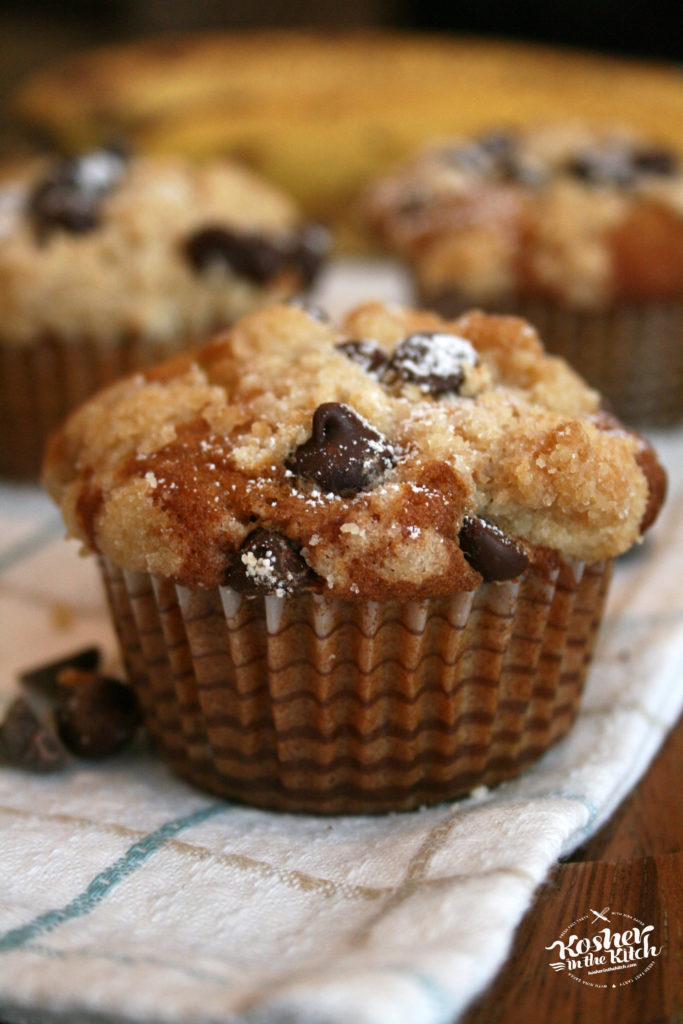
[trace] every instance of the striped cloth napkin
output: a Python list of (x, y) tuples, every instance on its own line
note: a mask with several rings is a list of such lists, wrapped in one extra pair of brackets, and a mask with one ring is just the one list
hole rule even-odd
[[(683, 429), (653, 438), (671, 476), (671, 496), (647, 543), (618, 564), (581, 712), (570, 734), (519, 779), (460, 801), (406, 814), (332, 819), (269, 813), (214, 800), (173, 777), (141, 741), (135, 748), (101, 765), (82, 763), (59, 774), (40, 777), (0, 767), (0, 1020), (8, 1022), (172, 1022), (192, 1024), (440, 1024), (455, 1021), (471, 999), (490, 982), (507, 955), (517, 925), (553, 864), (593, 833), (642, 775), (683, 704)], [(76, 544), (63, 542), (60, 518), (37, 488), (0, 486), (0, 714), (16, 691), (15, 672), (96, 642), (103, 648), (108, 671), (119, 667), (93, 560), (78, 558)]]

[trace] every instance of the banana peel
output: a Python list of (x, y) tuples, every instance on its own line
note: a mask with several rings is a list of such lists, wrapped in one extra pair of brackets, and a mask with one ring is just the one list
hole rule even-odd
[(291, 193), (309, 216), (324, 219), (354, 240), (354, 202), (368, 181), (386, 172), (419, 144), (442, 135), (570, 117), (609, 123), (624, 121), (660, 140), (683, 145), (683, 79), (672, 65), (620, 60), (540, 46), (470, 38), (377, 32), (274, 31), (175, 36), (86, 52), (40, 70), (20, 85), (11, 103), (18, 122), (36, 138), (67, 151), (79, 151), (113, 136), (123, 136), (139, 150), (152, 153), (180, 152), (199, 159), (220, 155), (235, 156)]

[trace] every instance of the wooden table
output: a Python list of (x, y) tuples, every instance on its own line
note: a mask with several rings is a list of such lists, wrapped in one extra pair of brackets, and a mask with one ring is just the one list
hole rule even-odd
[[(555, 868), (519, 927), (511, 953), (497, 978), (458, 1024), (515, 1024), (526, 1020), (559, 1024), (676, 1024), (683, 1021), (683, 784), (680, 777), (683, 764), (683, 719), (679, 721), (645, 777), (596, 835)], [(562, 929), (588, 909), (609, 907), (636, 915), (655, 926), (655, 933), (666, 944), (653, 969), (633, 984), (613, 990), (591, 989), (549, 969), (546, 947), (558, 937)]]

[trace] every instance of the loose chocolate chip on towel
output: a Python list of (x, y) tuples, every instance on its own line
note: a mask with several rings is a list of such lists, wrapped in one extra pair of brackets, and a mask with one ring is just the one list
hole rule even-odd
[(225, 584), (241, 594), (249, 596), (264, 595), (287, 596), (303, 588), (313, 580), (314, 574), (289, 540), (279, 533), (259, 528), (247, 537), (229, 567), (224, 580)]
[(81, 673), (80, 678), (68, 687), (64, 701), (58, 709), (56, 717), (59, 735), (66, 747), (79, 757), (90, 759), (101, 759), (112, 755), (124, 747), (133, 737), (140, 723), (140, 711), (133, 689), (115, 679), (91, 673)]
[(56, 734), (45, 719), (40, 717), (25, 697), (17, 697), (10, 705), (3, 721), (0, 725), (0, 761), (4, 761), (12, 766), (36, 772), (48, 772), (60, 769), (68, 762), (68, 755)]
[(458, 336), (437, 331), (411, 334), (400, 341), (390, 359), (382, 377), (383, 382), (390, 384), (400, 381), (416, 384), (422, 392), (436, 396), (448, 394), (457, 394), (465, 378), (465, 368), (476, 366), (478, 362), (477, 353), (469, 341)]
[(459, 535), (459, 540), (464, 556), (472, 567), (481, 574), (485, 582), (503, 581), (516, 578), (528, 567), (528, 558), (522, 550), (496, 526), (482, 519), (465, 515)]
[(38, 240), (44, 241), (51, 232), (59, 228), (73, 234), (85, 233), (94, 229), (99, 223), (101, 216), (101, 204), (106, 195), (116, 187), (124, 175), (126, 163), (126, 157), (121, 148), (102, 148), (72, 160), (62, 160), (55, 164), (46, 177), (37, 184), (28, 199), (27, 212), (34, 226)]
[(59, 682), (59, 677), (62, 672), (69, 669), (84, 671), (95, 671), (99, 666), (101, 654), (97, 647), (88, 647), (61, 659), (47, 663), (20, 673), (18, 679), (21, 686), (30, 691), (54, 702), (58, 701), (63, 695), (63, 689)]
[(309, 440), (300, 445), (286, 461), (286, 466), (296, 474), (314, 480), (323, 491), (343, 496), (350, 496), (375, 486), (381, 478), (395, 463), (394, 451), (386, 439), (347, 405), (329, 402), (319, 406), (313, 415), (312, 434)]
[(346, 355), (348, 359), (358, 364), (370, 375), (379, 375), (385, 368), (389, 358), (386, 352), (378, 343), (371, 339), (349, 339), (335, 345), (336, 349)]

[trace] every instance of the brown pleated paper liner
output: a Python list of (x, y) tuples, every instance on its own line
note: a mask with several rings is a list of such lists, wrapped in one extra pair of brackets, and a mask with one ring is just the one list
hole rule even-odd
[(567, 731), (576, 713), (609, 581), (611, 563), (563, 563), (553, 570), (529, 568), (518, 581), (483, 585), (477, 592), (405, 602), (346, 602), (306, 592), (291, 598), (242, 598), (229, 588), (189, 589), (143, 573), (123, 571), (104, 559), (100, 560), (108, 596), (131, 681), (138, 692), (147, 725), (161, 756), (181, 775), (211, 792), (261, 807), (321, 813), (362, 813), (409, 809), (463, 795), (479, 784), (492, 785), (518, 774)]
[(8, 344), (0, 339), (0, 475), (21, 479), (34, 479), (39, 475), (44, 447), (49, 433), (60, 425), (67, 413), (100, 388), (127, 373), (151, 364), (186, 347), (186, 339), (155, 341), (131, 334), (110, 344), (100, 344), (89, 338), (66, 340), (46, 335), (27, 345)]
[[(507, 303), (484, 304), (487, 311), (517, 315), (527, 320), (536, 328), (547, 351), (563, 358), (608, 399), (611, 411), (627, 424), (664, 427), (683, 421), (683, 302), (655, 303), (631, 303), (604, 310), (575, 310), (539, 299), (514, 299)], [(424, 304), (447, 317), (459, 316), (473, 305), (453, 294), (436, 297), (423, 297)]]

